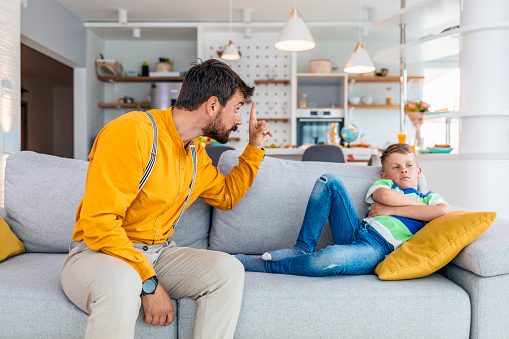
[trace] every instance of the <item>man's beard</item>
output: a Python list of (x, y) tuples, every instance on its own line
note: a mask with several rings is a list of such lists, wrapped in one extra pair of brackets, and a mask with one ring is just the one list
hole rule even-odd
[(223, 127), (221, 120), (223, 109), (221, 109), (216, 116), (215, 120), (213, 121), (203, 129), (203, 136), (209, 137), (213, 139), (222, 144), (226, 144), (228, 142), (230, 131), (237, 131), (237, 124), (231, 129), (228, 130)]

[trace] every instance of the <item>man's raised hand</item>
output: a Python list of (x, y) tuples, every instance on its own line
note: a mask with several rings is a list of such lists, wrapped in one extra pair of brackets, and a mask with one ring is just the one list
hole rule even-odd
[(249, 126), (249, 143), (253, 146), (257, 148), (261, 149), (265, 147), (266, 139), (267, 135), (272, 137), (273, 135), (269, 129), (269, 125), (266, 121), (262, 120), (258, 121), (256, 115), (256, 103), (253, 101), (250, 113)]

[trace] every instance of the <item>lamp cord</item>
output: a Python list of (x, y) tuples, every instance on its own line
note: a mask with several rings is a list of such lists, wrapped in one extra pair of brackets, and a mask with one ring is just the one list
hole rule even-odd
[(362, 31), (361, 24), (362, 8), (362, 0), (359, 0), (359, 30), (358, 35), (359, 33), (358, 40), (360, 44), (361, 41), (361, 29)]
[(232, 0), (230, 0), (230, 39), (232, 39)]

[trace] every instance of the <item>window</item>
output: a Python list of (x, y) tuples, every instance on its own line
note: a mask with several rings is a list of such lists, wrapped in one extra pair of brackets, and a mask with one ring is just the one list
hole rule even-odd
[[(460, 85), (460, 72), (459, 68), (424, 68), (425, 82), (423, 86), (423, 100), (430, 104), (430, 111), (445, 109), (452, 112), (457, 112), (459, 109)], [(450, 119), (450, 125), (448, 128), (445, 117), (435, 119), (427, 119), (421, 128), (421, 135), (424, 139), (424, 147), (431, 147), (437, 144), (450, 144), (457, 152), (459, 143), (459, 126), (458, 119)]]

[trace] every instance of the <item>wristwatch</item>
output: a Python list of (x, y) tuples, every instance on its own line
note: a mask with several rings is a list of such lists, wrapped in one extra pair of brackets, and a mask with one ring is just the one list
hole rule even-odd
[(157, 276), (152, 276), (154, 277), (149, 278), (143, 282), (142, 287), (142, 291), (141, 295), (149, 295), (154, 294), (158, 284), (158, 280)]

